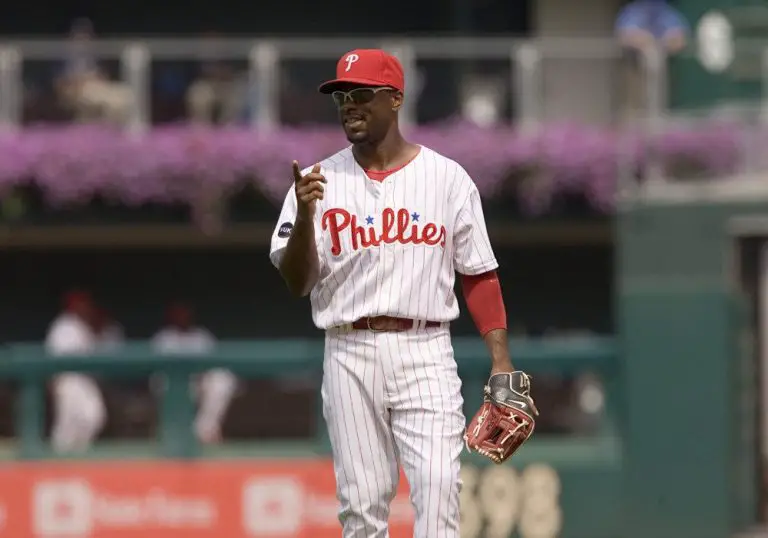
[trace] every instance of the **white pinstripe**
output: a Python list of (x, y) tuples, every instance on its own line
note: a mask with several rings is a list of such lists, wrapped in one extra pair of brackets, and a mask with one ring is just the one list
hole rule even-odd
[(462, 412), (461, 383), (457, 373), (448, 330), (444, 328), (431, 328), (419, 332), (385, 333), (330, 330), (326, 338), (323, 390), (323, 410), (329, 429), (333, 449), (344, 538), (388, 538), (387, 522), (389, 503), (394, 496), (399, 475), (398, 461), (402, 465), (409, 483), (416, 514), (415, 538), (459, 538), (459, 459), (465, 422)]
[[(459, 463), (464, 425), (460, 387), (447, 323), (460, 315), (454, 291), (455, 273), (478, 274), (498, 268), (489, 240), (478, 191), (470, 177), (458, 164), (426, 148), (410, 163), (381, 182), (370, 180), (347, 148), (319, 164), (327, 181), (324, 200), (317, 204), (315, 232), (321, 268), (320, 279), (310, 294), (314, 323), (327, 331), (324, 363), (323, 406), (332, 444), (344, 538), (388, 538), (387, 519), (402, 465), (409, 483), (416, 514), (415, 538), (459, 538)], [(352, 330), (349, 324), (361, 318), (382, 315), (414, 319), (414, 329), (396, 334)], [(272, 239), (270, 258), (277, 267), (289, 238), (279, 230), (296, 220), (296, 198), (292, 187), (288, 193)], [(426, 320), (444, 322), (442, 327), (425, 329)]]

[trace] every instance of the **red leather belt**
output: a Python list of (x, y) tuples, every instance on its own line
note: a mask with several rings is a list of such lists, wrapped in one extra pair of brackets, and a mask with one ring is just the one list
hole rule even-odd
[(417, 327), (430, 328), (440, 327), (443, 322), (429, 321), (419, 323), (412, 319), (384, 316), (362, 318), (352, 323), (352, 328), (356, 330), (367, 330), (377, 332), (400, 332), (410, 330)]

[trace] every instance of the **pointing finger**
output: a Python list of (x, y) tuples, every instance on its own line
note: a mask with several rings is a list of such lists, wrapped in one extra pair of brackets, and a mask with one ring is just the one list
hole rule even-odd
[(302, 178), (300, 170), (298, 161), (294, 160), (292, 163), (292, 168), (294, 180), (294, 182), (299, 182)]

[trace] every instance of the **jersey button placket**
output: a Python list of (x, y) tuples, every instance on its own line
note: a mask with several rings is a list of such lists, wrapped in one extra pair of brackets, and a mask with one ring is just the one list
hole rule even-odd
[[(374, 205), (374, 216), (373, 226), (378, 236), (380, 237), (382, 232), (383, 218), (383, 210), (386, 206), (385, 190), (383, 184), (378, 183), (375, 190)], [(377, 262), (381, 262), (381, 251), (382, 245), (379, 244), (378, 248), (372, 248), (372, 255)]]
[[(390, 208), (396, 213), (398, 209), (395, 198), (395, 193), (394, 182), (396, 174), (394, 174), (386, 179), (384, 183), (385, 191), (385, 207)], [(389, 250), (389, 255), (384, 258), (385, 269), (391, 274), (395, 266), (396, 258), (392, 249)], [(383, 242), (382, 242), (381, 248), (385, 247)]]

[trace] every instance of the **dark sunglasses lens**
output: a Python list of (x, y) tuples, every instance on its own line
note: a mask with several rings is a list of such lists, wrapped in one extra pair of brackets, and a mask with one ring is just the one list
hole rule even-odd
[(376, 93), (373, 89), (369, 88), (360, 88), (350, 91), (350, 97), (354, 104), (365, 104), (371, 102), (374, 98)]

